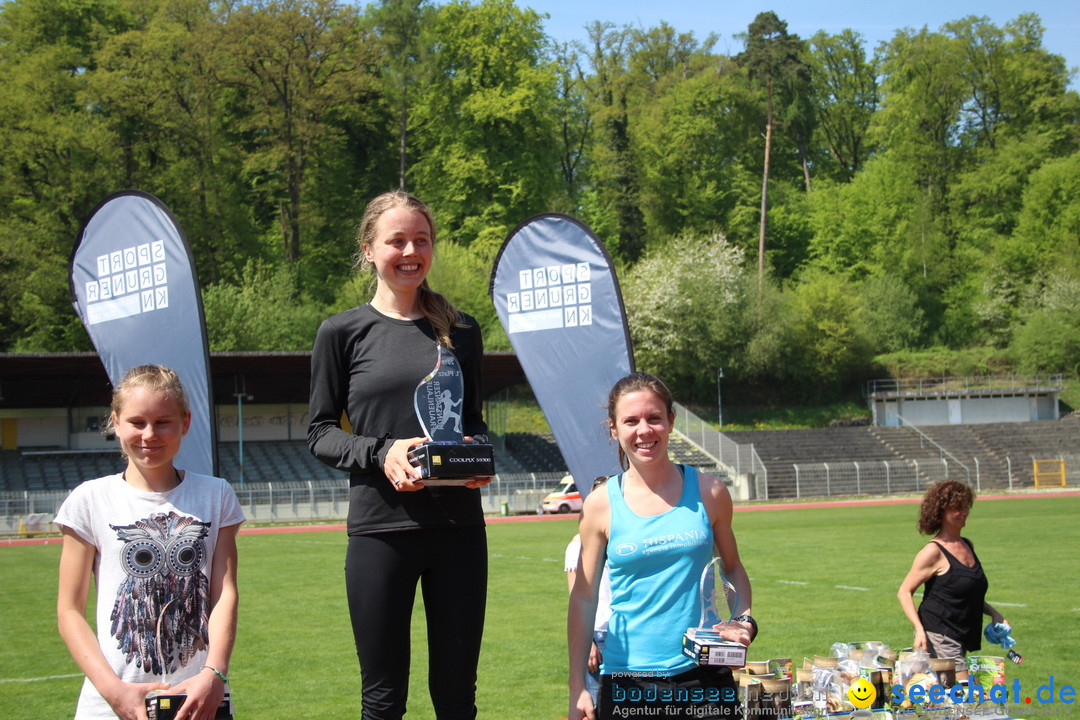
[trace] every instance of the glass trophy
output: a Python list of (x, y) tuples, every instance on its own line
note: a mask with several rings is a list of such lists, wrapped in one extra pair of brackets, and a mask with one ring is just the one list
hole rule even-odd
[(464, 439), (462, 420), (464, 405), (464, 378), (457, 358), (450, 350), (439, 344), (435, 368), (419, 383), (414, 394), (414, 406), (423, 434), (429, 439), (410, 450), (408, 456), (412, 465), (421, 468), (424, 485), (461, 485), (471, 478), (494, 475), (493, 447), (489, 444)]
[(714, 629), (714, 625), (727, 623), (731, 617), (729, 608), (738, 606), (737, 593), (733, 585), (725, 580), (721, 571), (720, 558), (714, 557), (703, 570), (699, 584), (700, 602), (699, 626), (686, 629), (683, 639), (683, 654), (696, 660), (699, 665), (710, 666), (743, 667), (746, 663), (747, 647), (737, 642), (725, 639)]

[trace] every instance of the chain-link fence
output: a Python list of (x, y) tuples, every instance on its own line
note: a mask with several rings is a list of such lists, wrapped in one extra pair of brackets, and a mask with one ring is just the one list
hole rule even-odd
[(0, 493), (0, 534), (14, 534), (18, 532), (20, 519), (29, 515), (46, 515), (50, 521), (62, 502), (68, 496), (68, 491), (20, 491)]
[[(342, 520), (347, 516), (349, 497), (348, 479), (337, 481), (308, 481), (234, 484), (234, 488), (249, 523), (320, 522)], [(533, 514), (538, 512), (543, 498), (556, 487), (564, 473), (543, 473), (499, 474), (491, 483), (480, 490), (484, 512), (488, 514)], [(18, 534), (20, 518), (30, 515), (47, 515), (50, 521), (69, 491), (22, 491), (0, 493), (0, 534)]]
[(781, 484), (780, 477), (771, 489), (772, 497), (794, 497), (799, 498), (862, 495), (886, 495), (922, 492), (934, 482), (951, 479), (969, 483), (979, 491), (994, 490), (1012, 490), (1035, 487), (1034, 476), (1035, 462), (1059, 461), (1060, 470), (1041, 482), (1040, 487), (1080, 487), (1080, 455), (1064, 455), (1056, 458), (1010, 457), (992, 459), (973, 457), (961, 464), (947, 458), (916, 460), (803, 463), (792, 464), (795, 479)]
[(941, 458), (848, 461), (839, 456), (836, 462), (773, 464), (767, 469), (753, 445), (736, 443), (681, 405), (676, 405), (676, 431), (713, 458), (731, 476), (747, 475), (751, 480), (751, 499), (815, 498), (860, 495), (884, 495), (922, 492), (933, 482), (950, 479), (968, 482), (978, 490), (1011, 490), (1035, 487), (1035, 461), (1061, 470), (1048, 474), (1048, 480), (1040, 483), (1044, 488), (1050, 482), (1069, 487), (1080, 487), (1080, 455), (1018, 456), (985, 455), (958, 458), (941, 449)]
[[(755, 499), (803, 498), (921, 493), (933, 482), (948, 479), (967, 481), (980, 491), (1034, 487), (1034, 460), (1044, 465), (1052, 459), (1061, 470), (1041, 479), (1041, 486), (1080, 487), (1080, 455), (1065, 455), (1059, 458), (996, 458), (992, 464), (974, 457), (960, 465), (948, 459), (811, 463), (792, 463), (793, 473), (774, 471), (771, 484), (751, 445), (715, 445), (726, 466), (741, 474), (753, 468)], [(280, 523), (341, 521), (347, 516), (349, 493), (347, 478), (339, 481), (312, 481), (233, 484), (246, 515), (250, 523)], [(492, 482), (480, 490), (485, 514), (538, 514), (543, 497), (556, 488), (563, 472), (498, 474)], [(18, 535), (21, 519), (31, 515), (52, 518), (69, 491), (21, 491), (0, 493), (0, 535)]]

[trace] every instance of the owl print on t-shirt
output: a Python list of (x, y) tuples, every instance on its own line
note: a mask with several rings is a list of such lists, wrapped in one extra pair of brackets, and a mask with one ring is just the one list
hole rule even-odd
[(208, 645), (209, 580), (202, 571), (207, 561), (206, 537), (211, 524), (172, 512), (151, 515), (130, 525), (110, 526), (124, 543), (121, 553), (121, 563), (127, 576), (119, 587), (111, 615), (111, 633), (129, 664), (134, 663), (145, 672), (163, 676), (186, 665), (194, 655)]

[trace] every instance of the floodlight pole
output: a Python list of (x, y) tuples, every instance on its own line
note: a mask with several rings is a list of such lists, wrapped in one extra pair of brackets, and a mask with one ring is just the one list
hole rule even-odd
[(723, 377), (723, 369), (719, 368), (717, 372), (717, 383), (718, 405), (718, 426), (721, 430), (723, 425), (722, 418), (721, 389), (721, 380)]
[(244, 486), (243, 434), (243, 400), (246, 399), (250, 401), (254, 398), (246, 393), (246, 386), (245, 377), (242, 373), (234, 377), (234, 395), (237, 399), (238, 407), (237, 427), (238, 429), (238, 456), (240, 473), (239, 482), (240, 487)]

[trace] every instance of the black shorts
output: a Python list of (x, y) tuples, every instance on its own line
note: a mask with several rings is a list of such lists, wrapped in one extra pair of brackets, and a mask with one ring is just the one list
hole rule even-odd
[(703, 666), (672, 676), (653, 676), (641, 673), (616, 673), (612, 675), (602, 675), (597, 712), (598, 720), (611, 720), (627, 718), (716, 718), (724, 720), (740, 720), (742, 713), (738, 693), (738, 687), (729, 668)]

